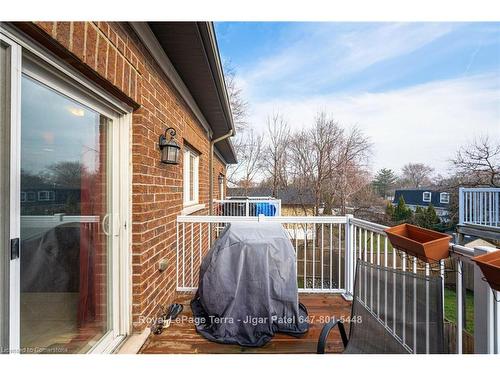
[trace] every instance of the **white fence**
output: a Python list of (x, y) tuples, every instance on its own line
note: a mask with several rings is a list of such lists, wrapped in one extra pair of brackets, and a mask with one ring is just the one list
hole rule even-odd
[(468, 224), (499, 228), (500, 226), (500, 188), (459, 188), (459, 224)]
[(241, 199), (236, 199), (214, 200), (215, 206), (214, 212), (216, 216), (258, 216), (261, 214), (267, 216), (281, 216), (281, 200), (272, 198), (255, 198)]
[[(444, 285), (445, 277), (455, 279), (453, 291), (455, 296), (456, 318), (453, 340), (456, 341), (454, 347), (457, 353), (462, 353), (464, 332), (463, 325), (463, 305), (467, 292), (463, 287), (464, 264), (472, 264), (471, 258), (490, 250), (481, 248), (473, 249), (451, 244), (450, 249), (451, 257), (446, 261), (430, 264), (392, 248), (384, 232), (385, 226), (354, 218), (350, 215), (344, 216), (295, 217), (291, 216), (266, 217), (262, 215), (256, 217), (226, 216), (178, 216), (177, 221), (177, 291), (194, 292), (198, 285), (198, 274), (201, 261), (220, 231), (227, 223), (246, 221), (264, 221), (281, 223), (287, 232), (296, 253), (299, 293), (341, 293), (347, 298), (353, 297), (354, 277), (357, 258), (371, 263), (426, 275), (437, 274), (441, 276)], [(474, 349), (476, 353), (500, 353), (500, 293), (493, 291), (483, 279), (481, 271), (474, 265)], [(382, 298), (372, 297), (370, 302), (375, 311), (386, 311), (397, 304), (387, 305), (388, 284), (378, 289), (384, 294)], [(414, 335), (406, 335), (404, 324), (400, 331), (393, 327), (386, 326), (409, 348), (416, 348), (416, 341), (408, 342), (408, 336), (414, 341)], [(416, 300), (406, 301), (403, 294), (403, 316), (407, 308), (413, 310), (415, 320), (417, 308)], [(391, 294), (395, 299), (397, 294), (393, 292)]]

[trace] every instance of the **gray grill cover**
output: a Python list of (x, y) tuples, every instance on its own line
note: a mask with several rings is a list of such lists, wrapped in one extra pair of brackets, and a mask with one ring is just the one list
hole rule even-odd
[(298, 335), (308, 332), (307, 309), (298, 302), (298, 294), (295, 252), (285, 231), (279, 223), (263, 223), (243, 222), (229, 224), (210, 250), (201, 265), (199, 287), (195, 297), (191, 303), (197, 331), (206, 338), (215, 342), (255, 347), (265, 345), (276, 332)]

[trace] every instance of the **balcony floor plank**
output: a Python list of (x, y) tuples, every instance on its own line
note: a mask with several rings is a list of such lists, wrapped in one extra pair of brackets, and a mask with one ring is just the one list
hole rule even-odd
[[(299, 338), (294, 337), (283, 334), (278, 334), (268, 343), (264, 346), (259, 348), (251, 348), (214, 343), (207, 340), (197, 333), (193, 324), (186, 320), (173, 324), (159, 335), (151, 335), (141, 349), (140, 353), (149, 354), (190, 354), (201, 353), (208, 354), (253, 353), (270, 354), (274, 353), (285, 354), (315, 353), (318, 337), (325, 321), (332, 316), (341, 317), (339, 316), (349, 317), (351, 305), (339, 295), (327, 294), (299, 294), (300, 301), (307, 307), (311, 321), (309, 332)], [(342, 345), (340, 336), (336, 330), (330, 336), (327, 352), (342, 352)], [(184, 310), (180, 317), (193, 317), (189, 304), (192, 295), (179, 295), (176, 302), (184, 304)]]

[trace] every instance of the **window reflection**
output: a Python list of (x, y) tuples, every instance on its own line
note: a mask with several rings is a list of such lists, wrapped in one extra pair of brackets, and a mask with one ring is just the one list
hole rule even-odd
[(109, 330), (108, 277), (108, 238), (101, 229), (101, 223), (108, 212), (108, 199), (109, 191), (107, 158), (109, 119), (28, 77), (24, 75), (22, 80), (21, 189), (21, 346), (27, 352), (45, 352), (52, 353), (85, 352)]

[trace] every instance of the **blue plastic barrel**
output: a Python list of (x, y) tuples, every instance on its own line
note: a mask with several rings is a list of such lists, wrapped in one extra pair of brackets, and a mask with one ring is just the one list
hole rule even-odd
[(260, 215), (269, 216), (275, 216), (276, 214), (276, 206), (267, 202), (262, 202), (254, 204), (257, 206), (255, 208), (256, 216)]

